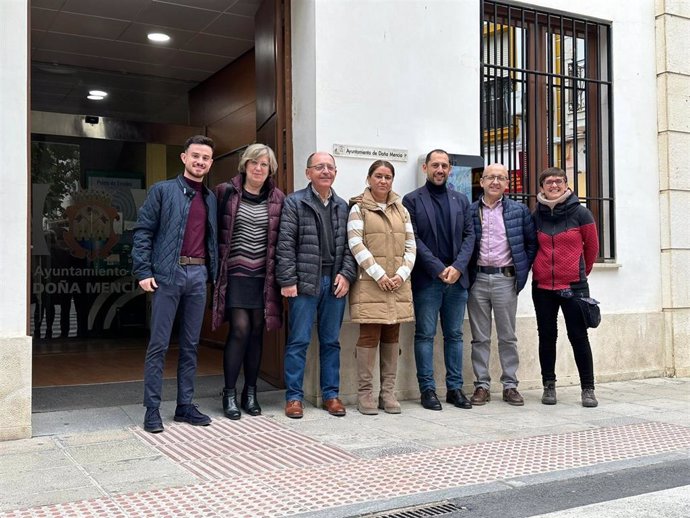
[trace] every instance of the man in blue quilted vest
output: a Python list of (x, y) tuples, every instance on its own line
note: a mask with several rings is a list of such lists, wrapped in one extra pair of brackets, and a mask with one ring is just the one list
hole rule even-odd
[(472, 405), (484, 405), (491, 400), (490, 385), (491, 380), (489, 365), (491, 342), (492, 314), (497, 333), (499, 358), (502, 370), (501, 383), (503, 388), (502, 400), (511, 405), (524, 406), (524, 399), (517, 390), (518, 382), (516, 374), (519, 364), (518, 345), (516, 331), (517, 296), (525, 285), (537, 248), (536, 232), (531, 215), (526, 205), (503, 196), (509, 184), (509, 173), (503, 164), (491, 164), (484, 169), (480, 182), (484, 194), (470, 206), (476, 237), (475, 246), (469, 269), (471, 285), (467, 306), (472, 336), (472, 364), (476, 380), (474, 393), (470, 399)]
[(193, 403), (194, 381), (197, 365), (197, 352), (206, 299), (206, 283), (215, 281), (217, 266), (217, 220), (215, 195), (202, 183), (213, 162), (214, 142), (209, 138), (198, 134), (188, 139), (180, 156), (185, 171), (176, 178), (153, 184), (139, 213), (134, 232), (132, 256), (133, 260), (133, 274), (144, 291), (152, 294), (150, 329), (151, 334), (145, 360), (144, 385), (144, 405), (146, 409), (144, 428), (147, 432), (158, 433), (164, 430), (160, 410), (164, 363), (175, 318), (179, 308), (179, 356), (177, 374), (177, 406), (173, 420), (199, 426), (210, 425), (211, 418), (201, 413)]

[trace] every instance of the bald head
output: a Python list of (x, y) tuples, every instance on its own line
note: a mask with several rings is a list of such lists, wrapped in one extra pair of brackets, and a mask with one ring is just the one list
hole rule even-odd
[(484, 200), (488, 205), (492, 205), (502, 197), (508, 185), (509, 174), (506, 168), (503, 164), (495, 163), (485, 167), (480, 183), (480, 184), (484, 191)]
[(509, 176), (508, 172), (506, 168), (503, 164), (497, 163), (492, 164), (488, 165), (484, 168), (483, 176), (498, 175), (502, 175), (507, 177)]

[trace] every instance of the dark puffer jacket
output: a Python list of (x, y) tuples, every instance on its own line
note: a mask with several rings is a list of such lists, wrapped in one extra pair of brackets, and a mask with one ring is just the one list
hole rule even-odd
[[(321, 273), (321, 222), (310, 182), (306, 188), (295, 192), (286, 197), (282, 214), (276, 259), (276, 278), (281, 287), (297, 285), (298, 294), (314, 296), (319, 294)], [(335, 241), (334, 275), (341, 274), (352, 284), (356, 279), (357, 267), (347, 244), (347, 232), (348, 204), (333, 192), (330, 201), (333, 206), (332, 224)]]
[[(502, 201), (503, 211), (503, 219), (514, 266), (516, 271), (516, 292), (519, 293), (525, 286), (529, 272), (537, 252), (537, 238), (533, 220), (528, 208), (523, 204), (507, 198), (503, 197)], [(473, 220), (476, 239), (474, 252), (470, 264), (470, 279), (472, 284), (476, 278), (476, 268), (482, 233), (482, 226), (479, 211), (481, 200), (477, 200), (469, 207)]]
[[(230, 180), (215, 187), (214, 191), (219, 203), (225, 206), (218, 206), (218, 239), (220, 266), (218, 281), (214, 288), (212, 306), (212, 330), (218, 329), (226, 319), (225, 306), (227, 290), (227, 267), (235, 220), (239, 209), (242, 193), (242, 175), (237, 175)], [(276, 282), (275, 275), (275, 259), (281, 213), (285, 196), (274, 184), (270, 177), (266, 180), (268, 184), (268, 238), (266, 260), (266, 274), (263, 293), (264, 301), (264, 312), (266, 329), (270, 331), (280, 328), (282, 324), (282, 301), (279, 287)]]
[(570, 288), (580, 289), (587, 286), (587, 277), (591, 271), (599, 249), (597, 229), (592, 213), (582, 205), (576, 194), (571, 194), (565, 201), (555, 206), (553, 210), (539, 202), (534, 213), (539, 247), (533, 266), (533, 284), (540, 289), (551, 290), (560, 290)]
[[(168, 285), (172, 283), (175, 270), (178, 264), (191, 203), (196, 191), (187, 184), (182, 175), (174, 179), (158, 182), (152, 186), (143, 205), (139, 210), (138, 217), (134, 230), (132, 255), (133, 265), (132, 272), (137, 281), (153, 277), (158, 284)], [(204, 186), (203, 195), (207, 210), (206, 241), (206, 261), (209, 281), (215, 282), (217, 270), (217, 232), (216, 199), (213, 193)]]

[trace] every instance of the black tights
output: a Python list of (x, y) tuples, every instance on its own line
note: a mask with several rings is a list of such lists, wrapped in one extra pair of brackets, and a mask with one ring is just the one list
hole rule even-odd
[(225, 345), (223, 358), (224, 366), (225, 388), (231, 388), (235, 387), (241, 367), (244, 366), (244, 377), (246, 386), (256, 386), (260, 367), (263, 345), (264, 313), (263, 309), (254, 309), (232, 308), (229, 313), (230, 329)]

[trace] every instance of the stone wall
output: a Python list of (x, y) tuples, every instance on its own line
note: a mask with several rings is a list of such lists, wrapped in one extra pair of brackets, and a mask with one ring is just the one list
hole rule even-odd
[(662, 304), (666, 330), (666, 373), (671, 376), (686, 376), (690, 374), (690, 227), (687, 220), (690, 201), (690, 2), (679, 0), (656, 0), (656, 29), (659, 167), (661, 224), (660, 232), (661, 241)]

